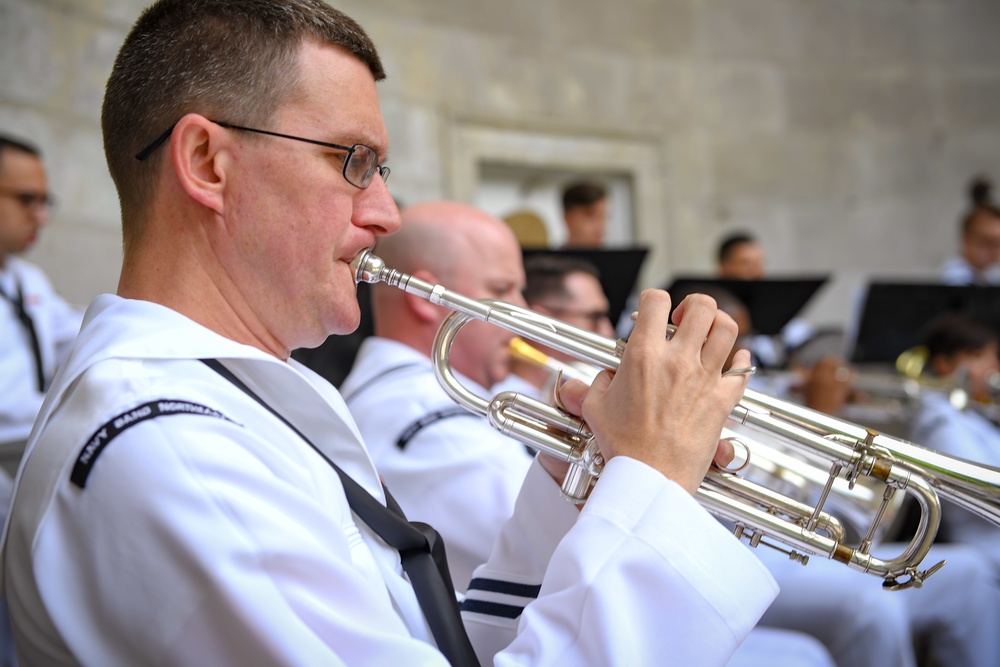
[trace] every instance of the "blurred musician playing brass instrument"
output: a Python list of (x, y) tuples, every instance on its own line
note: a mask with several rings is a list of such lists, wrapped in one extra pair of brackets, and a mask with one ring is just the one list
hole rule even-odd
[[(922, 443), (919, 438), (913, 438), (912, 423), (920, 416), (927, 396), (935, 396), (959, 411), (976, 411), (995, 425), (1000, 419), (1000, 405), (996, 402), (1000, 389), (1000, 371), (989, 366), (997, 355), (988, 353), (985, 347), (980, 348), (978, 360), (967, 359), (969, 353), (961, 353), (956, 357), (935, 352), (933, 364), (927, 345), (917, 345), (902, 352), (897, 358), (893, 369), (844, 370), (849, 374), (846, 397), (836, 413), (854, 422), (875, 425), (881, 430)], [(956, 325), (970, 345), (984, 345), (984, 341), (992, 335), (989, 331), (977, 333), (983, 326), (973, 323), (967, 329), (964, 325), (970, 321), (959, 315)]]
[[(919, 408), (914, 417), (910, 438), (916, 442), (949, 455), (992, 466), (1000, 466), (1000, 430), (983, 412), (993, 404), (993, 388), (998, 369), (998, 337), (996, 332), (977, 322), (960, 315), (947, 315), (936, 320), (929, 328), (924, 338), (927, 374), (943, 385), (963, 385), (968, 393), (968, 407), (955, 403), (952, 391), (923, 391), (920, 395)], [(956, 508), (946, 507), (944, 517), (945, 537), (951, 541), (969, 544), (981, 549), (1000, 575), (1000, 528), (973, 514)]]

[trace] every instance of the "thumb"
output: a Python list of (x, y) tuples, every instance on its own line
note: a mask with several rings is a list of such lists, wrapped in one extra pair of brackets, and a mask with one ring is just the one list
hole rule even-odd
[(556, 401), (558, 405), (570, 413), (579, 416), (582, 414), (582, 404), (589, 390), (589, 386), (582, 381), (573, 379), (565, 382), (557, 389), (557, 394)]
[(588, 395), (593, 395), (600, 398), (607, 394), (612, 380), (614, 376), (613, 372), (609, 370), (604, 370), (597, 375), (590, 386), (590, 391)]

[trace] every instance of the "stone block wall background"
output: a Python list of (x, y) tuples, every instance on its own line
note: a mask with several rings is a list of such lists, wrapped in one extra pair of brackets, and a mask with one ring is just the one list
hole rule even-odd
[[(675, 272), (709, 271), (717, 239), (734, 228), (754, 230), (764, 242), (773, 274), (831, 272), (834, 277), (806, 313), (816, 324), (842, 323), (849, 317), (854, 291), (869, 276), (927, 275), (955, 249), (967, 182), (976, 172), (1000, 179), (1000, 4), (994, 0), (545, 0), (346, 0), (334, 3), (365, 26), (382, 52), (390, 78), (379, 86), (391, 142), (392, 192), (405, 202), (459, 195), (469, 175), (454, 173), (454, 142), (464, 126), (557, 136), (572, 135), (644, 147), (653, 158), (654, 200), (637, 209), (636, 240), (655, 249), (642, 278), (644, 285), (656, 284)], [(103, 86), (118, 47), (146, 0), (0, 0), (0, 127), (40, 144), (60, 206), (30, 258), (46, 269), (65, 296), (83, 305), (99, 292), (115, 291), (120, 259), (117, 200), (102, 157), (99, 117)]]

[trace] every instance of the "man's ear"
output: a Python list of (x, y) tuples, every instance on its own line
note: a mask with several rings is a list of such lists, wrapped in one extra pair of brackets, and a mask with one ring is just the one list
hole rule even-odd
[(192, 113), (186, 115), (178, 121), (171, 136), (170, 147), (170, 159), (180, 185), (191, 198), (217, 213), (222, 213), (224, 206), (224, 193), (226, 181), (226, 168), (230, 163), (229, 158), (230, 133), (201, 115)]
[[(406, 303), (408, 307), (420, 321), (430, 323), (440, 323), (448, 313), (449, 309), (433, 303), (422, 297), (408, 293), (406, 293)], [(425, 270), (419, 270), (412, 273), (414, 277), (434, 285), (438, 284), (439, 280), (436, 275), (429, 271)]]

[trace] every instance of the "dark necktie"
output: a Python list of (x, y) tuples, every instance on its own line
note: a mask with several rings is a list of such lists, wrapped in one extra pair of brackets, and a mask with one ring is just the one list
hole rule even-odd
[(37, 332), (32, 318), (25, 308), (21, 286), (18, 282), (16, 295), (12, 297), (0, 289), (0, 295), (11, 303), (19, 320), (27, 332), (29, 337), (35, 362), (36, 380), (39, 393), (45, 393), (47, 386)]

